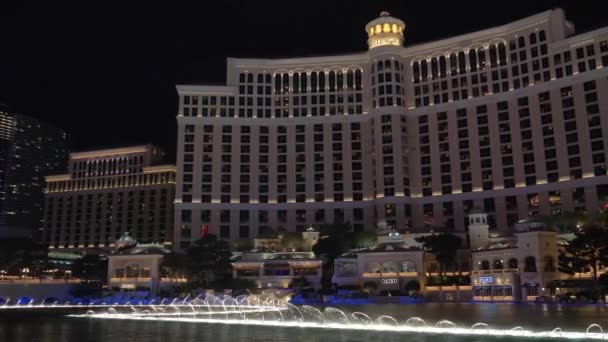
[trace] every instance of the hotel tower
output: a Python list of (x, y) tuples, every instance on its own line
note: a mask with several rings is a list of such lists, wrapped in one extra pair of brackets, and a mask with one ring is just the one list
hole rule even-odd
[(466, 213), (475, 208), (486, 210), (491, 228), (508, 232), (516, 221), (532, 214), (550, 214), (565, 210), (596, 211), (608, 197), (606, 150), (608, 131), (608, 27), (578, 35), (560, 8), (497, 27), (433, 42), (407, 46), (406, 40), (407, 24), (385, 12), (364, 27), (369, 50), (347, 55), (277, 59), (228, 59), (225, 86), (179, 85), (178, 138), (174, 244), (183, 249), (206, 232), (231, 240), (253, 238), (261, 231), (303, 231), (311, 225), (332, 222), (350, 222), (356, 231), (375, 230), (379, 223), (401, 231), (420, 232), (441, 228), (456, 232), (466, 231)]

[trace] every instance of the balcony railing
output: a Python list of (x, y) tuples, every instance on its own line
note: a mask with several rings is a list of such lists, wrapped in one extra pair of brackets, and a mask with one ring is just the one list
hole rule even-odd
[(374, 272), (366, 272), (362, 274), (362, 277), (367, 278), (391, 277), (417, 277), (419, 273), (415, 272), (382, 272), (378, 273)]
[(490, 270), (482, 270), (472, 271), (473, 276), (474, 275), (487, 274), (502, 274), (515, 273), (519, 273), (519, 270), (517, 269), (494, 269)]

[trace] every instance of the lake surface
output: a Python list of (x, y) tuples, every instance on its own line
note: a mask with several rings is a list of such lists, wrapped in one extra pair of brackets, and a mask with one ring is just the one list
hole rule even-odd
[[(380, 337), (382, 341), (414, 341), (419, 342), (442, 341), (458, 342), (473, 341), (525, 341), (521, 338), (499, 338), (468, 336), (454, 336), (368, 331), (354, 331), (315, 329), (270, 327), (179, 322), (114, 320), (67, 317), (60, 315), (30, 312), (10, 313), (0, 314), (0, 341), (23, 342), (98, 342), (198, 341), (211, 341), (215, 342), (236, 341), (290, 342), (299, 341), (315, 342), (346, 341), (377, 342)], [(563, 330), (583, 332), (590, 324), (596, 323), (608, 329), (608, 306), (564, 306), (509, 304), (462, 304), (446, 303), (440, 304), (347, 306), (341, 308), (347, 313), (358, 311), (364, 312), (371, 316), (390, 315), (402, 322), (413, 316), (422, 317), (430, 326), (445, 318), (460, 326), (469, 327), (475, 323), (482, 322), (489, 324), (493, 328), (503, 328), (507, 329), (519, 326), (536, 331), (547, 331), (560, 326)]]

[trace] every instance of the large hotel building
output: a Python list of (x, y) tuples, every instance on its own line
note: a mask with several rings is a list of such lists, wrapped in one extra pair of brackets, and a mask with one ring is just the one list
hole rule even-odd
[(562, 210), (579, 210), (593, 213), (608, 197), (607, 155), (608, 119), (608, 27), (577, 35), (561, 9), (555, 9), (495, 28), (433, 42), (403, 47), (406, 29), (405, 23), (384, 13), (366, 26), (369, 50), (349, 55), (279, 59), (228, 59), (226, 86), (179, 85), (177, 177), (174, 239), (177, 247), (186, 247), (205, 230), (228, 239), (252, 238), (262, 230), (302, 231), (310, 225), (338, 221), (349, 221), (355, 230), (375, 230), (379, 221), (401, 231), (421, 232), (440, 227), (458, 232), (466, 231), (465, 214), (475, 207), (487, 211), (491, 228), (508, 231), (516, 221), (532, 214), (549, 214)]
[(53, 249), (57, 248), (74, 251), (103, 251), (115, 246), (117, 239), (126, 231), (139, 242), (170, 244), (172, 240), (173, 222), (173, 205), (176, 172), (175, 166), (162, 164), (162, 153), (157, 147), (150, 145), (71, 153), (69, 159), (68, 174), (46, 176), (43, 239)]

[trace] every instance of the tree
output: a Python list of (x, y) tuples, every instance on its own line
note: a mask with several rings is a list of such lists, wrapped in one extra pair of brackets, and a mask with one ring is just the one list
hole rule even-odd
[(291, 251), (291, 250), (298, 251), (302, 250), (304, 248), (305, 242), (300, 232), (285, 232), (287, 233), (282, 233), (281, 246), (284, 250)]
[(173, 252), (168, 254), (164, 255), (160, 266), (160, 272), (162, 277), (165, 278), (179, 279), (185, 277), (187, 272), (187, 266), (186, 268), (187, 260), (186, 255), (182, 253)]
[(559, 213), (552, 216), (550, 224), (555, 227), (558, 231), (569, 232), (574, 232), (581, 226), (589, 223), (589, 218), (584, 212), (576, 211), (563, 211)]
[(0, 268), (4, 270), (10, 275), (21, 275), (24, 268), (29, 270), (28, 275), (34, 277), (42, 276), (44, 271), (48, 269), (48, 245), (37, 243), (30, 239), (17, 238), (11, 239), (0, 240)]
[(575, 238), (566, 245), (564, 249), (559, 251), (559, 270), (564, 273), (572, 275), (587, 271), (591, 271), (592, 277), (592, 289), (595, 295), (598, 289), (598, 268), (600, 264), (606, 264), (608, 261), (608, 231), (605, 227), (593, 226), (584, 227), (575, 233)]
[(453, 263), (457, 254), (457, 252), (461, 245), (462, 241), (458, 236), (446, 233), (439, 234), (436, 234), (424, 236), (414, 239), (423, 245), (424, 250), (434, 255), (439, 265), (438, 275), (441, 279), (443, 275), (443, 270)]
[(351, 227), (349, 223), (335, 223), (331, 224), (324, 224), (319, 226), (319, 239), (313, 248), (313, 251), (316, 255), (324, 258), (322, 283), (325, 288), (329, 288), (331, 285), (331, 277), (333, 273), (333, 264), (336, 257), (349, 251), (352, 247), (352, 240), (349, 234)]
[(412, 295), (410, 294), (420, 291), (421, 287), (421, 285), (419, 281), (414, 279), (409, 281), (405, 284), (404, 289), (408, 295)]
[(298, 278), (293, 278), (293, 279), (289, 285), (289, 288), (291, 288), (298, 293), (305, 289), (310, 287), (310, 284), (308, 280), (302, 276)]
[(355, 232), (351, 234), (352, 236), (352, 248), (366, 248), (371, 247), (375, 245), (377, 241), (377, 237), (375, 233), (371, 232)]
[(107, 279), (107, 258), (103, 258), (98, 255), (94, 254), (87, 254), (81, 258), (74, 261), (71, 267), (72, 276), (76, 278), (83, 279), (87, 281), (91, 281), (95, 280), (100, 282), (105, 283)]
[(223, 280), (231, 277), (231, 259), (232, 255), (229, 244), (226, 240), (218, 239), (215, 235), (209, 234), (197, 241), (186, 252), (186, 273), (188, 277), (188, 283), (192, 288), (205, 287), (210, 287), (214, 282)]

